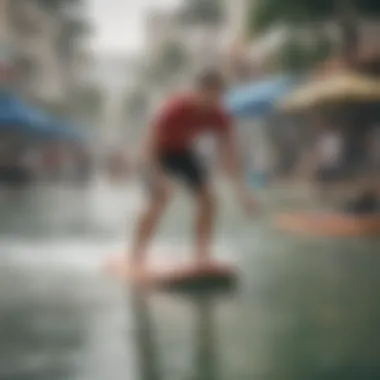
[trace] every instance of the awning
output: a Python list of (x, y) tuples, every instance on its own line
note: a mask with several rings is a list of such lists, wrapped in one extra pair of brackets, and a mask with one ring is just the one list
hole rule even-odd
[(276, 77), (269, 80), (258, 82), (254, 82), (237, 88), (232, 90), (227, 94), (226, 101), (226, 105), (230, 112), (237, 117), (247, 118), (250, 117), (263, 117), (272, 113), (276, 108), (277, 103), (299, 83), (299, 79), (292, 77)]
[(22, 133), (41, 138), (54, 139), (68, 141), (80, 141), (84, 139), (84, 135), (76, 128), (57, 119), (49, 115), (38, 109), (28, 105), (16, 96), (6, 92), (2, 92), (0, 95), (0, 130), (7, 130)]
[(6, 129), (19, 131), (23, 132), (27, 132), (41, 124), (40, 120), (35, 120), (33, 116), (24, 106), (21, 101), (12, 95), (3, 91), (0, 95), (0, 129), (2, 130)]

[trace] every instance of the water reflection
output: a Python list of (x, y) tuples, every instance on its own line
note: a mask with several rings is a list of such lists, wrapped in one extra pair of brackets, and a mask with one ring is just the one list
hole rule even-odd
[[(99, 268), (106, 256), (119, 251), (130, 232), (139, 193), (132, 189), (115, 189), (100, 186), (90, 189), (36, 189), (9, 202), (0, 198), (0, 211), (5, 216), (0, 223), (0, 379), (43, 380), (162, 380), (248, 380), (359, 379), (379, 379), (380, 345), (378, 341), (380, 306), (376, 291), (379, 286), (380, 242), (372, 240), (304, 239), (278, 234), (260, 220), (250, 224), (239, 219), (232, 206), (224, 207), (218, 232), (224, 242), (235, 250), (227, 250), (225, 258), (235, 260), (242, 272), (242, 285), (238, 296), (225, 303), (213, 298), (148, 297), (133, 293), (122, 294), (121, 287), (100, 272)], [(171, 243), (191, 238), (190, 212), (180, 198), (168, 215), (158, 240)], [(142, 375), (132, 376), (136, 363)], [(132, 359), (135, 348), (139, 359), (137, 363)]]
[(12, 379), (26, 380), (63, 379), (72, 378), (77, 364), (76, 360), (85, 340), (84, 320), (80, 308), (80, 300), (75, 297), (67, 298), (64, 290), (58, 286), (59, 281), (50, 281), (50, 292), (46, 286), (46, 279), (41, 279), (34, 275), (9, 268), (1, 267), (1, 283), (0, 334), (0, 378), (5, 380)]
[(194, 378), (201, 380), (217, 380), (218, 378), (217, 356), (216, 347), (216, 335), (217, 333), (214, 315), (215, 311), (215, 307), (213, 299), (210, 297), (198, 297), (195, 301), (198, 323), (197, 327), (196, 336), (197, 341), (195, 355), (195, 367), (197, 370), (197, 376)]
[(137, 357), (139, 377), (142, 380), (160, 380), (162, 377), (158, 367), (157, 356), (157, 347), (154, 338), (154, 325), (150, 311), (150, 308), (148, 296), (137, 289), (132, 289), (131, 300), (131, 311), (134, 317), (135, 331), (135, 340), (137, 353)]
[[(193, 363), (192, 367), (194, 372), (190, 378), (195, 380), (218, 380), (218, 360), (216, 343), (217, 339), (217, 333), (215, 317), (216, 313), (216, 304), (211, 296), (198, 296), (188, 299), (192, 304), (197, 323), (192, 335), (196, 340), (192, 342), (193, 358), (188, 358)], [(152, 296), (134, 289), (131, 298), (131, 309), (134, 316), (136, 345), (138, 364), (140, 376), (139, 379), (144, 380), (157, 380), (166, 379), (161, 368), (159, 361), (160, 348), (157, 344), (156, 336), (157, 332), (154, 321), (150, 301)]]

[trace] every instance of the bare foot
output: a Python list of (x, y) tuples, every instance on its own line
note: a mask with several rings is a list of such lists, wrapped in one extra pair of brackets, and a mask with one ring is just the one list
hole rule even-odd
[(126, 268), (127, 273), (128, 277), (132, 278), (134, 280), (138, 280), (143, 277), (145, 276), (146, 269), (144, 264), (143, 263), (135, 262), (131, 260), (128, 264)]

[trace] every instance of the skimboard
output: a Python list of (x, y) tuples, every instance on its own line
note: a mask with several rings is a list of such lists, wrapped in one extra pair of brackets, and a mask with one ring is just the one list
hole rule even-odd
[(152, 264), (141, 270), (132, 269), (122, 257), (110, 259), (106, 264), (106, 271), (111, 276), (125, 282), (137, 285), (141, 285), (148, 288), (171, 291), (204, 291), (213, 290), (232, 289), (237, 285), (238, 271), (233, 265), (216, 261), (211, 261), (201, 266), (193, 263), (175, 263), (156, 265)]

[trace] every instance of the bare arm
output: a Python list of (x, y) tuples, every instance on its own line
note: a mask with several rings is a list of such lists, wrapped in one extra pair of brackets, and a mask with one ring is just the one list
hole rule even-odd
[(239, 152), (236, 133), (234, 128), (230, 128), (219, 137), (219, 148), (222, 164), (226, 173), (234, 187), (236, 195), (242, 206), (245, 212), (251, 212), (256, 203), (251, 195), (251, 193), (246, 184), (244, 168)]

